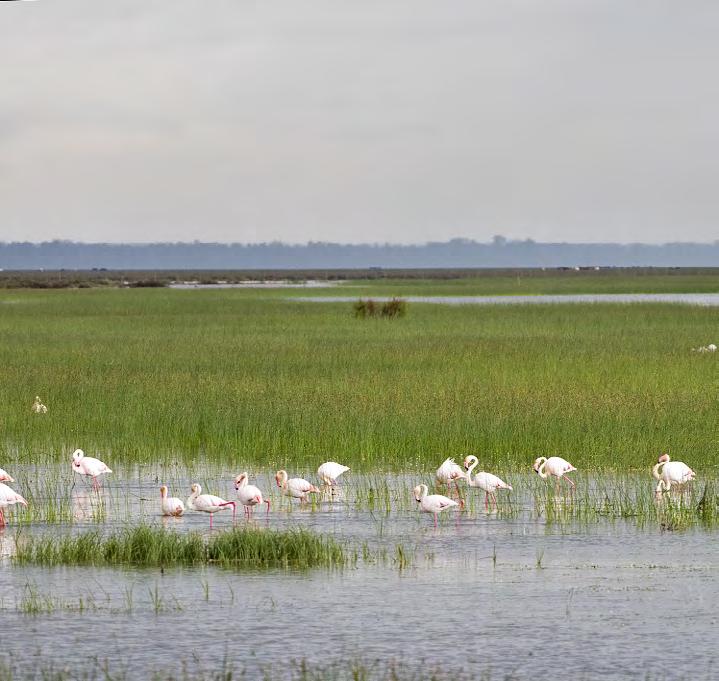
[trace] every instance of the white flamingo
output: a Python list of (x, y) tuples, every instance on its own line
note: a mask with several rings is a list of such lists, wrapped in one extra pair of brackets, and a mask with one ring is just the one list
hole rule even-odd
[(335, 486), (338, 478), (344, 473), (350, 470), (350, 468), (335, 462), (331, 461), (321, 464), (317, 470), (317, 474), (320, 479), (326, 486)]
[(479, 472), (473, 477), (472, 473), (474, 469), (478, 464), (478, 458), (473, 455), (468, 455), (464, 461), (464, 466), (467, 471), (467, 477), (468, 485), (472, 487), (477, 487), (485, 491), (485, 510), (489, 510), (489, 497), (493, 502), (496, 510), (498, 507), (495, 493), (497, 489), (505, 489), (512, 490), (512, 486), (506, 483), (497, 476), (486, 472)]
[(236, 510), (236, 505), (234, 501), (227, 501), (219, 497), (208, 494), (201, 494), (202, 490), (200, 484), (194, 483), (191, 487), (191, 494), (187, 501), (186, 505), (189, 510), (204, 512), (210, 514), (210, 530), (213, 526), (213, 515), (214, 513), (232, 508), (234, 522)]
[(73, 454), (73, 464), (72, 462), (73, 471), (93, 478), (93, 488), (99, 491), (99, 484), (97, 478), (100, 474), (112, 473), (112, 471), (104, 462), (92, 457), (86, 457), (82, 449), (77, 449)]
[(179, 517), (184, 513), (185, 507), (183, 501), (176, 497), (168, 497), (168, 487), (164, 485), (160, 486), (161, 504), (161, 509), (164, 516), (170, 516)]
[(34, 402), (32, 406), (32, 410), (34, 413), (43, 414), (47, 413), (47, 408), (41, 401), (39, 396), (36, 396)]
[(0, 470), (0, 482), (14, 482), (14, 478), (11, 477), (5, 470), (1, 469)]
[(421, 512), (430, 513), (434, 514), (434, 524), (437, 528), (437, 517), (439, 513), (451, 507), (460, 505), (457, 502), (445, 496), (437, 494), (428, 495), (428, 487), (424, 484), (420, 484), (413, 489), (415, 500), (419, 503)]
[(659, 457), (658, 462), (652, 469), (652, 475), (658, 482), (655, 492), (659, 494), (665, 491), (669, 491), (672, 485), (682, 486), (690, 482), (695, 479), (696, 473), (684, 463), (679, 461), (671, 461), (669, 454), (664, 454)]
[(449, 491), (451, 491), (451, 483), (454, 482), (458, 498), (459, 496), (458, 480), (466, 479), (467, 475), (463, 469), (458, 465), (454, 461), (452, 458), (447, 458), (436, 471), (436, 479), (438, 483), (447, 485)]
[(536, 459), (533, 465), (534, 471), (543, 479), (553, 476), (557, 478), (557, 486), (559, 486), (560, 481), (564, 480), (571, 485), (571, 489), (574, 490), (576, 486), (574, 482), (566, 476), (569, 473), (577, 470), (573, 465), (561, 457), (554, 456), (548, 458), (544, 457), (540, 457)]
[(7, 523), (6, 522), (4, 512), (7, 507), (16, 504), (20, 504), (26, 507), (28, 506), (27, 501), (19, 494), (3, 483), (0, 483), (0, 527), (5, 527)]
[(302, 502), (306, 501), (309, 494), (315, 493), (319, 493), (319, 489), (306, 480), (301, 478), (294, 478), (288, 479), (288, 473), (284, 470), (278, 470), (275, 477), (277, 485), (281, 490), (284, 495), (294, 498), (298, 498)]
[(267, 506), (267, 514), (269, 514), (270, 508), (270, 500), (263, 500), (263, 496), (261, 490), (256, 486), (248, 484), (248, 476), (247, 472), (242, 472), (235, 480), (235, 488), (238, 499), (244, 508), (246, 517), (249, 518), (254, 510), (254, 506), (265, 503)]

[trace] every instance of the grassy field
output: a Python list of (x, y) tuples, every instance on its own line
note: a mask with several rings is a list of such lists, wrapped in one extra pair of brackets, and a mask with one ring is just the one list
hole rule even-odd
[[(525, 470), (536, 456), (558, 454), (586, 469), (644, 469), (666, 450), (703, 473), (717, 468), (719, 376), (717, 355), (692, 353), (690, 348), (719, 340), (719, 309), (661, 305), (512, 306), (505, 307), (410, 305), (406, 318), (355, 320), (350, 305), (291, 302), (286, 291), (127, 289), (50, 290), (0, 292), (0, 401), (1, 465), (67, 458), (76, 446), (110, 461), (196, 461), (202, 458), (234, 464), (313, 469), (323, 460), (336, 459), (356, 469), (432, 469), (445, 457), (477, 453), (483, 465)], [(491, 286), (476, 279), (441, 282), (353, 282), (350, 294), (466, 293), (511, 292), (511, 278), (501, 277)], [(571, 291), (567, 278), (532, 279), (532, 292)], [(624, 290), (685, 290), (667, 276), (651, 286)], [(50, 409), (44, 416), (31, 413), (30, 407), (37, 393)], [(606, 290), (601, 274), (581, 280), (594, 291)], [(702, 275), (693, 290), (707, 290), (717, 276)], [(519, 283), (515, 292), (528, 293)]]

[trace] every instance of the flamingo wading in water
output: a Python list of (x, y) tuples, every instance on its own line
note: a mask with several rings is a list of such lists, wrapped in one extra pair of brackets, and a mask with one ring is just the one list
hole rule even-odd
[(299, 498), (301, 503), (307, 500), (308, 495), (314, 493), (320, 493), (319, 489), (306, 480), (301, 478), (294, 478), (288, 479), (288, 473), (284, 470), (278, 470), (275, 477), (277, 485), (281, 490), (284, 495), (294, 498)]
[(543, 479), (553, 476), (557, 478), (557, 488), (561, 480), (564, 480), (571, 485), (572, 492), (576, 486), (574, 482), (566, 476), (569, 473), (577, 470), (573, 465), (561, 457), (554, 456), (548, 458), (544, 457), (540, 457), (536, 459), (533, 465), (534, 471)]
[(434, 526), (437, 527), (437, 517), (439, 513), (451, 507), (460, 505), (457, 502), (443, 495), (436, 494), (428, 495), (428, 487), (424, 484), (420, 484), (414, 488), (413, 492), (416, 500), (420, 506), (420, 511), (426, 513), (432, 513), (434, 516)]
[(656, 489), (656, 493), (668, 492), (673, 485), (682, 486), (690, 482), (695, 479), (696, 473), (684, 463), (679, 461), (671, 461), (669, 454), (664, 454), (659, 457), (658, 462), (652, 469), (652, 475), (658, 482)]
[(20, 504), (26, 507), (28, 506), (27, 501), (19, 494), (3, 483), (0, 483), (0, 528), (6, 526), (6, 522), (4, 512), (7, 507), (16, 504)]
[(210, 514), (210, 530), (213, 526), (213, 517), (214, 513), (232, 508), (233, 514), (233, 522), (234, 522), (236, 510), (236, 505), (234, 501), (227, 501), (219, 497), (208, 494), (201, 494), (202, 490), (200, 484), (194, 483), (191, 487), (191, 494), (187, 501), (186, 505), (189, 510), (204, 512)]
[(317, 474), (323, 484), (329, 488), (331, 492), (331, 496), (334, 497), (334, 489), (337, 483), (337, 479), (344, 473), (351, 469), (348, 467), (333, 461), (329, 461), (320, 465), (317, 470)]
[(459, 498), (459, 495), (458, 481), (462, 479), (466, 479), (467, 475), (460, 466), (456, 464), (452, 458), (447, 458), (436, 471), (436, 479), (438, 483), (447, 485), (449, 491), (451, 491), (451, 483), (455, 482), (455, 489)]
[(83, 475), (92, 477), (93, 481), (93, 488), (97, 491), (99, 487), (97, 476), (107, 473), (112, 473), (112, 471), (104, 462), (92, 457), (86, 457), (82, 449), (77, 449), (73, 454), (73, 464), (72, 462), (73, 471)]
[(164, 516), (169, 516), (180, 517), (184, 512), (185, 506), (182, 500), (176, 497), (168, 497), (168, 487), (164, 485), (160, 486), (161, 502), (161, 509)]
[(473, 478), (472, 473), (474, 469), (478, 464), (478, 458), (473, 455), (468, 455), (464, 461), (464, 466), (467, 471), (467, 477), (468, 485), (472, 487), (477, 487), (485, 491), (485, 510), (489, 510), (489, 499), (491, 498), (494, 504), (495, 511), (498, 507), (495, 493), (497, 489), (505, 489), (512, 490), (512, 486), (506, 483), (497, 476), (486, 472), (479, 472)]
[(263, 496), (261, 490), (256, 486), (248, 484), (248, 476), (247, 472), (242, 472), (235, 480), (235, 488), (238, 500), (243, 505), (246, 517), (249, 518), (254, 510), (254, 506), (265, 503), (267, 506), (267, 514), (269, 514), (270, 508), (270, 500), (263, 500)]

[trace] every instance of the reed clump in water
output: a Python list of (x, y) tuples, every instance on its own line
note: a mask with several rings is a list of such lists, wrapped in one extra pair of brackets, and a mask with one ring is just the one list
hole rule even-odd
[(305, 529), (275, 531), (252, 528), (238, 528), (216, 534), (207, 539), (198, 533), (183, 533), (147, 526), (141, 526), (107, 536), (98, 531), (89, 531), (74, 535), (54, 536), (17, 536), (16, 564), (33, 564), (47, 566), (73, 565), (159, 567), (185, 566), (209, 564), (238, 569), (288, 568), (297, 569), (344, 566), (351, 561), (341, 545), (330, 537), (323, 537)]

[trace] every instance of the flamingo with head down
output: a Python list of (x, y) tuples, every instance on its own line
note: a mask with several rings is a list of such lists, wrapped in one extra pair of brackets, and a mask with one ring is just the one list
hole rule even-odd
[(534, 471), (543, 479), (553, 476), (557, 478), (557, 488), (561, 480), (565, 480), (570, 485), (573, 492), (576, 486), (574, 482), (566, 476), (569, 473), (577, 470), (573, 465), (561, 457), (554, 456), (548, 458), (544, 457), (540, 457), (536, 459), (533, 465)]
[(319, 493), (319, 489), (306, 480), (301, 478), (294, 478), (288, 479), (288, 473), (284, 470), (280, 470), (276, 473), (275, 478), (277, 485), (281, 490), (283, 494), (292, 498), (299, 498), (301, 503), (307, 501), (308, 494)]
[(466, 479), (467, 475), (461, 467), (455, 463), (453, 459), (448, 457), (440, 466), (436, 472), (436, 479), (438, 483), (447, 485), (449, 491), (451, 491), (451, 483), (454, 482), (456, 492), (458, 497), (460, 496), (459, 492), (458, 483), (459, 480)]
[(428, 495), (428, 487), (424, 484), (420, 484), (414, 488), (413, 492), (415, 499), (419, 504), (420, 511), (426, 513), (432, 513), (434, 516), (434, 526), (437, 527), (437, 518), (439, 513), (454, 506), (460, 506), (457, 502), (445, 496), (437, 494)]
[(668, 492), (673, 485), (682, 487), (696, 478), (696, 473), (684, 463), (679, 461), (671, 461), (669, 454), (664, 454), (659, 457), (658, 462), (652, 469), (652, 475), (658, 482), (655, 492), (659, 495), (663, 492)]

